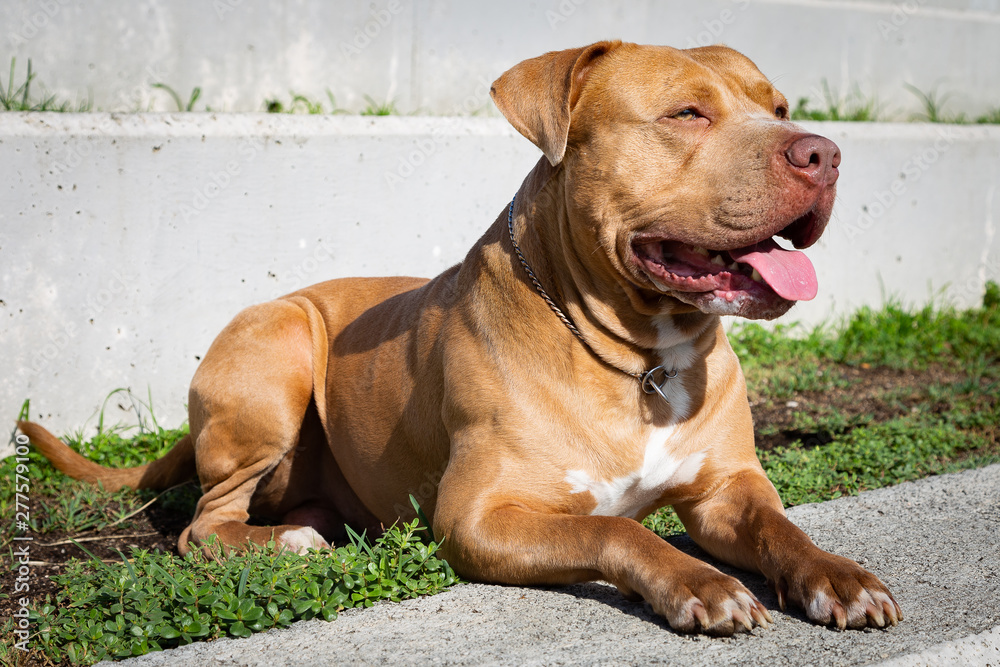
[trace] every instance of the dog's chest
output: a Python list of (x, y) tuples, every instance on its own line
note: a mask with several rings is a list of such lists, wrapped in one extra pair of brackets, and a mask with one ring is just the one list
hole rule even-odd
[[(663, 390), (672, 408), (672, 425), (651, 429), (644, 434), (645, 440), (640, 460), (636, 456), (635, 467), (629, 472), (612, 476), (603, 475), (594, 470), (570, 469), (565, 478), (573, 494), (589, 493), (596, 503), (590, 514), (636, 518), (642, 510), (656, 503), (670, 489), (690, 484), (694, 482), (704, 462), (708, 450), (693, 451), (688, 447), (681, 446), (681, 426), (691, 411), (691, 401), (683, 379), (665, 383)], [(690, 342), (678, 342), (674, 331), (664, 325), (661, 329), (663, 366), (684, 373), (694, 362), (696, 355)], [(616, 446), (610, 441), (603, 446)]]
[(590, 493), (597, 504), (591, 511), (591, 515), (620, 516), (636, 518), (642, 510), (657, 502), (669, 489), (689, 484), (695, 480), (707, 454), (704, 450), (682, 456), (678, 456), (669, 445), (671, 438), (676, 436), (674, 427), (654, 428), (646, 443), (641, 464), (631, 472), (608, 479), (603, 479), (586, 470), (578, 469), (569, 470), (565, 478), (573, 494)]

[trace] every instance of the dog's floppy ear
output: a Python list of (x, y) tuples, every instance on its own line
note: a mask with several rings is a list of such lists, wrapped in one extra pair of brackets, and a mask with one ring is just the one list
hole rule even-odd
[(584, 82), (595, 60), (620, 46), (621, 41), (603, 41), (581, 48), (552, 52), (521, 62), (500, 76), (491, 86), (491, 95), (497, 107), (518, 131), (540, 148), (553, 166), (561, 162), (565, 153), (572, 109), (578, 98)]

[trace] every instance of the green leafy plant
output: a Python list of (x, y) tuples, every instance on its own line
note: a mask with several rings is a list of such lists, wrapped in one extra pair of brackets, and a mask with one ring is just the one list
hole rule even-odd
[(273, 542), (264, 547), (250, 545), (245, 551), (226, 554), (214, 543), (181, 557), (135, 549), (119, 563), (105, 564), (95, 557), (88, 561), (72, 561), (61, 576), (53, 577), (63, 588), (54, 600), (47, 600), (32, 612), (31, 621), (37, 628), (37, 641), (45, 655), (54, 660), (67, 655), (72, 662), (89, 664), (107, 658), (121, 658), (222, 636), (243, 637), (272, 628), (286, 627), (295, 621), (316, 618), (332, 621), (343, 608), (368, 607), (380, 600), (396, 601), (436, 593), (459, 581), (448, 564), (436, 556), (438, 544), (422, 540), (416, 522), (392, 527), (373, 543), (352, 532), (350, 544), (335, 550), (310, 551), (304, 555), (277, 549)]

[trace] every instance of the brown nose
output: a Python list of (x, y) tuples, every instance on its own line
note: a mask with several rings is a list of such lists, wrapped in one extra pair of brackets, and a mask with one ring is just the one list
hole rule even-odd
[(804, 135), (792, 141), (785, 152), (786, 159), (793, 169), (818, 185), (833, 185), (839, 177), (838, 167), (841, 160), (840, 148), (832, 141), (818, 135)]

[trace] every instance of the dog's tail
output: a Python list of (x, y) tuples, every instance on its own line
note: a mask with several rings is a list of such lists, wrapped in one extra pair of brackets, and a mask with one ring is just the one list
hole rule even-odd
[(180, 439), (174, 447), (161, 458), (137, 467), (118, 469), (104, 467), (89, 460), (72, 449), (39, 424), (19, 420), (18, 427), (38, 450), (59, 470), (73, 478), (95, 484), (101, 482), (106, 489), (117, 490), (123, 487), (160, 490), (168, 488), (192, 478), (196, 473), (193, 442), (189, 433)]

